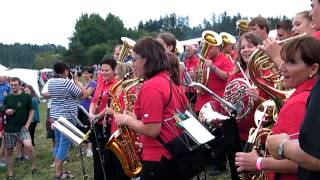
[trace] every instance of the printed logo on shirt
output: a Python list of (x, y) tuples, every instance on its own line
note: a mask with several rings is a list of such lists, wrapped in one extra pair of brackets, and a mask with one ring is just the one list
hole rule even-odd
[(149, 114), (144, 114), (144, 116), (143, 114), (144, 118), (148, 118), (149, 116)]
[(21, 107), (22, 105), (22, 104), (19, 100), (17, 103), (17, 107)]

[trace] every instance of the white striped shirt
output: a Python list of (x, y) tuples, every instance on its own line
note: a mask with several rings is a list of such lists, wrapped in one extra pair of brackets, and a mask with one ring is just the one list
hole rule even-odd
[(48, 84), (48, 91), (49, 95), (52, 100), (50, 111), (50, 117), (56, 119), (62, 116), (69, 120), (71, 120), (71, 114), (75, 115), (76, 117), (78, 114), (78, 99), (81, 95), (81, 89), (76, 85), (75, 85), (74, 81), (67, 78), (52, 78)]

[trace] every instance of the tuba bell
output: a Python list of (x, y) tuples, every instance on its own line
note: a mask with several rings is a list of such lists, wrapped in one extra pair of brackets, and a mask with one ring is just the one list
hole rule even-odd
[(249, 26), (249, 20), (243, 19), (239, 19), (238, 21), (237, 19), (236, 26), (236, 27), (239, 31), (239, 37), (241, 37), (244, 33), (248, 32)]
[(222, 44), (222, 39), (220, 35), (213, 31), (212, 31), (207, 30), (202, 33), (203, 44), (202, 45), (201, 51), (199, 56), (200, 60), (199, 66), (195, 74), (195, 81), (202, 84), (206, 86), (208, 82), (210, 70), (209, 67), (206, 67), (205, 64), (206, 59), (210, 51), (213, 46), (218, 46)]
[(117, 61), (121, 63), (122, 63), (126, 62), (124, 61), (125, 59), (128, 55), (133, 46), (135, 45), (135, 41), (132, 40), (132, 39), (125, 37), (121, 37), (121, 39), (123, 43), (119, 56)]

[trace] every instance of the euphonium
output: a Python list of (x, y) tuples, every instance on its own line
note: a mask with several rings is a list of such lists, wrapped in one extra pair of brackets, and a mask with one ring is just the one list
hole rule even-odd
[(222, 39), (220, 35), (213, 31), (207, 31), (209, 30), (202, 32), (203, 43), (201, 51), (199, 56), (200, 60), (199, 66), (195, 74), (195, 81), (202, 84), (206, 86), (208, 82), (209, 77), (210, 69), (209, 67), (206, 67), (205, 62), (209, 52), (212, 47), (212, 46), (216, 46), (221, 45), (222, 41)]
[[(131, 130), (128, 126), (121, 126), (110, 138), (106, 146), (109, 150), (113, 151), (119, 160), (126, 175), (130, 177), (136, 177), (141, 172), (142, 168), (142, 164), (140, 154), (136, 145), (137, 139), (136, 133)], [(123, 89), (125, 106), (125, 111), (133, 111), (133, 106), (136, 98), (136, 92), (131, 92), (132, 88), (138, 85), (142, 81), (139, 79), (131, 79), (124, 81), (121, 85)]]
[(239, 29), (239, 37), (246, 32), (248, 32), (249, 26), (249, 21), (245, 19), (239, 19), (236, 23), (236, 28)]
[(132, 39), (125, 37), (121, 37), (121, 39), (123, 43), (118, 59), (118, 62), (123, 63), (124, 63), (124, 60), (128, 55), (130, 51), (135, 44), (135, 40), (134, 42)]

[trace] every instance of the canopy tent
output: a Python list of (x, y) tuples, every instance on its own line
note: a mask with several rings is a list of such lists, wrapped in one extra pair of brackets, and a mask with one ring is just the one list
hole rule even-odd
[(1, 64), (0, 65), (0, 71), (3, 71), (9, 69), (6, 67)]
[(17, 77), (22, 81), (33, 87), (37, 96), (40, 97), (40, 91), (38, 83), (38, 80), (39, 70), (25, 69), (15, 68), (8, 70), (0, 71), (0, 75), (3, 75), (9, 77)]

